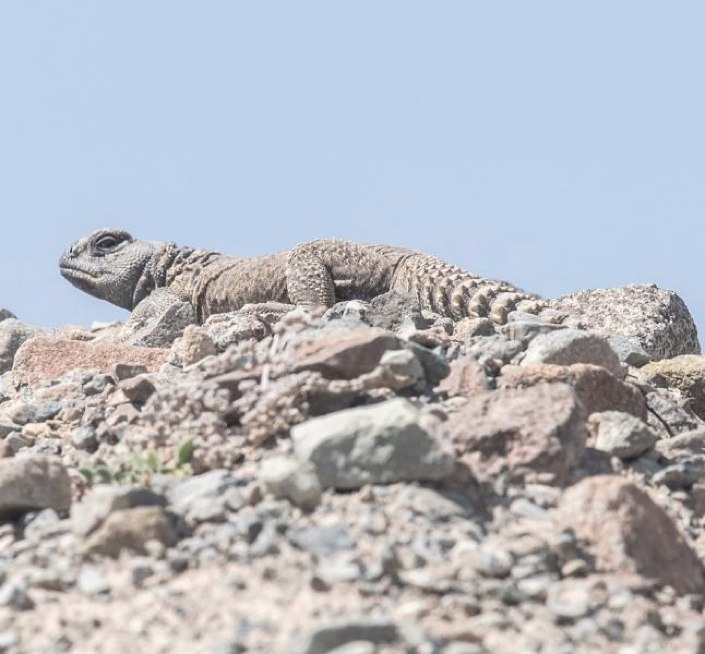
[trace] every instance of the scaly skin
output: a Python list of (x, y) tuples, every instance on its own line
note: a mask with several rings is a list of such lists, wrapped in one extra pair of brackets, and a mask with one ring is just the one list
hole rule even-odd
[(422, 306), (454, 319), (488, 316), (497, 324), (505, 323), (508, 313), (517, 309), (534, 313), (544, 306), (539, 297), (525, 292), (503, 281), (483, 279), (460, 268), (424, 254), (390, 246), (361, 244), (339, 240), (317, 240), (301, 244), (288, 251), (251, 258), (235, 258), (208, 251), (181, 247), (169, 242), (141, 241), (122, 230), (103, 229), (94, 232), (73, 244), (60, 258), (60, 273), (80, 290), (132, 311), (146, 298), (159, 296), (189, 302), (201, 323), (211, 315), (238, 310), (247, 304), (276, 303), (312, 308), (329, 307), (337, 301), (355, 299), (367, 300), (390, 290), (416, 294)]

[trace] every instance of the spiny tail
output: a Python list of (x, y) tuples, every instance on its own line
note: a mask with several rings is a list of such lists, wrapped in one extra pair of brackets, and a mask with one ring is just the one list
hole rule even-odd
[(395, 290), (417, 294), (422, 307), (457, 320), (467, 317), (488, 317), (496, 324), (506, 324), (508, 314), (516, 309), (531, 313), (538, 313), (544, 305), (539, 296), (524, 291), (504, 281), (484, 279), (458, 267), (435, 258), (420, 254), (412, 254), (401, 260), (395, 271), (392, 286)]

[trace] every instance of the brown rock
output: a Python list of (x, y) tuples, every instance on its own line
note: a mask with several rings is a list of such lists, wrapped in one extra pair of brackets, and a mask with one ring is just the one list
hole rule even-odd
[(320, 372), (324, 377), (332, 379), (352, 379), (375, 369), (385, 351), (398, 347), (398, 340), (392, 333), (367, 329), (350, 331), (339, 335), (327, 336), (298, 348), (295, 354), (297, 361), (293, 368), (294, 372), (308, 370)]
[(485, 392), (489, 389), (489, 383), (483, 366), (477, 362), (474, 358), (464, 357), (453, 362), (450, 367), (450, 374), (440, 382), (440, 389), (444, 391), (450, 396), (461, 396), (468, 397)]
[(646, 382), (654, 386), (677, 387), (681, 392), (683, 397), (691, 401), (690, 407), (698, 417), (705, 419), (705, 356), (689, 354), (647, 364), (640, 369), (645, 376)]
[(144, 403), (156, 390), (154, 385), (146, 375), (138, 375), (124, 380), (119, 383), (118, 387), (130, 401), (139, 404)]
[(507, 365), (502, 368), (502, 374), (497, 381), (500, 388), (526, 388), (542, 383), (566, 383), (572, 386), (588, 414), (612, 410), (626, 412), (645, 421), (647, 416), (646, 403), (642, 394), (636, 386), (618, 379), (603, 367), (587, 364), (574, 364), (570, 366), (545, 364), (534, 366), (524, 366)]
[(585, 411), (572, 389), (567, 384), (540, 384), (524, 390), (499, 390), (472, 397), (460, 411), (449, 418), (446, 427), (458, 450), (477, 472), (495, 474), (507, 471), (515, 479), (531, 478), (544, 472), (553, 483), (562, 484), (572, 465), (583, 452), (587, 435)]
[(166, 546), (174, 546), (178, 541), (178, 537), (173, 521), (162, 507), (154, 506), (144, 506), (135, 508), (118, 510), (111, 513), (97, 530), (86, 540), (83, 551), (85, 555), (101, 555), (117, 558), (123, 550), (128, 550), (142, 554), (147, 554), (146, 544), (150, 541), (157, 541)]
[(149, 372), (158, 370), (166, 359), (169, 350), (130, 346), (119, 344), (90, 342), (43, 338), (34, 338), (25, 342), (20, 348), (15, 356), (13, 368), (13, 380), (16, 385), (38, 386), (46, 382), (60, 377), (73, 369), (89, 369), (108, 374), (117, 363), (145, 366)]
[(71, 504), (71, 483), (68, 473), (58, 458), (45, 455), (25, 455), (0, 460), (0, 514), (4, 515), (49, 508), (59, 511), (67, 510)]
[(672, 586), (679, 594), (702, 593), (705, 589), (705, 576), (702, 565), (666, 512), (653, 501), (648, 494), (633, 484), (618, 476), (597, 476), (585, 479), (566, 491), (558, 509), (558, 517), (561, 525), (572, 527), (580, 538), (589, 542), (599, 570), (635, 573), (656, 579), (661, 583)]

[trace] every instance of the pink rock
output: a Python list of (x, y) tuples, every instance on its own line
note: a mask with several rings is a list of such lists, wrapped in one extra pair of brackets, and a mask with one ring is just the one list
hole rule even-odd
[(607, 475), (587, 478), (566, 491), (558, 508), (559, 521), (563, 525), (572, 527), (578, 537), (587, 541), (591, 546), (598, 570), (635, 573), (658, 580), (673, 587), (679, 594), (702, 593), (705, 589), (705, 577), (702, 565), (666, 512), (653, 501), (649, 495), (634, 484), (620, 477)]
[(471, 397), (465, 406), (449, 418), (446, 427), (458, 451), (478, 473), (493, 474), (508, 472), (511, 478), (517, 480), (533, 478), (538, 474), (557, 485), (564, 482), (571, 467), (583, 452), (587, 436), (585, 411), (572, 389), (567, 384), (541, 384), (522, 390), (498, 390)]
[(102, 373), (110, 373), (113, 367), (119, 363), (137, 365), (143, 365), (149, 373), (158, 370), (166, 360), (168, 350), (164, 349), (147, 348), (111, 343), (83, 341), (63, 339), (34, 338), (25, 342), (20, 348), (15, 356), (13, 367), (13, 379), (16, 385), (38, 386), (51, 380), (56, 379), (74, 369), (84, 369), (95, 370)]

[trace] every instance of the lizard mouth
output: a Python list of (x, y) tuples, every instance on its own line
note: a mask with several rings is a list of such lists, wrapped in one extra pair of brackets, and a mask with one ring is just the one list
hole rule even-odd
[(64, 264), (60, 264), (60, 274), (71, 281), (87, 281), (96, 279), (98, 276), (87, 271), (71, 266)]

